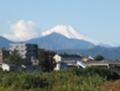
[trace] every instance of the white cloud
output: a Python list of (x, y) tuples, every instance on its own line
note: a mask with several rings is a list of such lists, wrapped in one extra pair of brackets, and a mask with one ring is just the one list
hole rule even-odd
[(32, 21), (18, 20), (20, 21), (18, 21), (10, 27), (10, 32), (4, 35), (4, 37), (5, 37), (11, 40), (16, 41), (23, 41), (28, 40), (32, 38), (40, 36), (39, 35), (39, 33), (35, 30), (37, 30), (36, 27), (35, 23)]

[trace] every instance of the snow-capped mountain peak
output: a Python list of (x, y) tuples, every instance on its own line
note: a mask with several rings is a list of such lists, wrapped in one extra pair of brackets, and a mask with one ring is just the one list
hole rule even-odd
[(93, 43), (94, 44), (95, 44), (94, 41), (91, 40), (86, 37), (75, 30), (72, 26), (68, 25), (67, 26), (65, 25), (58, 25), (53, 28), (51, 28), (51, 29), (46, 31), (41, 34), (42, 36), (46, 36), (52, 34), (53, 33), (57, 33), (62, 35), (70, 39), (75, 39), (88, 41)]

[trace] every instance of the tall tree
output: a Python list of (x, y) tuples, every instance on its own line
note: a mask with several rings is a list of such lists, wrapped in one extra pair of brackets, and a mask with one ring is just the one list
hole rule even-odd
[(43, 70), (44, 71), (52, 71), (54, 67), (55, 63), (54, 64), (53, 56), (56, 54), (53, 52), (47, 51), (43, 49), (39, 49), (39, 62), (40, 60), (39, 64)]
[(19, 54), (15, 49), (10, 55), (7, 60), (7, 63), (11, 64), (20, 65), (23, 63), (22, 60), (21, 56)]
[(100, 61), (104, 60), (104, 57), (101, 55), (97, 55), (95, 58), (96, 61)]

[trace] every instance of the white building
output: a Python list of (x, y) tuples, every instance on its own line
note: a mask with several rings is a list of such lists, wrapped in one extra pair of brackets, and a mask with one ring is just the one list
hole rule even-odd
[(56, 63), (56, 67), (53, 69), (57, 71), (61, 69), (62, 69), (66, 68), (65, 69), (69, 67), (75, 67), (73, 66), (78, 67), (86, 68), (86, 65), (82, 62), (81, 61), (81, 56), (75, 55), (63, 55), (65, 54), (61, 55), (56, 54), (53, 58), (54, 59)]
[(61, 56), (57, 54), (52, 58), (54, 59), (56, 63), (56, 67), (53, 69), (56, 71), (60, 70), (60, 65), (61, 67), (60, 63), (61, 61)]

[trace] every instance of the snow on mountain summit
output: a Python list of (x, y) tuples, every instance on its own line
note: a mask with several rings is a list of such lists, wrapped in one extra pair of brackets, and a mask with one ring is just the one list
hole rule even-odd
[(72, 26), (68, 25), (69, 26), (62, 25), (58, 25), (53, 28), (51, 28), (51, 29), (46, 31), (41, 34), (42, 36), (46, 36), (52, 34), (53, 33), (57, 33), (62, 35), (70, 39), (75, 39), (88, 41), (94, 43), (92, 44), (96, 44), (94, 42), (86, 37), (75, 30)]
[(62, 35), (70, 39), (84, 39), (84, 36), (75, 31), (71, 26), (59, 25), (49, 30), (42, 33), (42, 36), (46, 36), (52, 34), (53, 33), (57, 33)]

